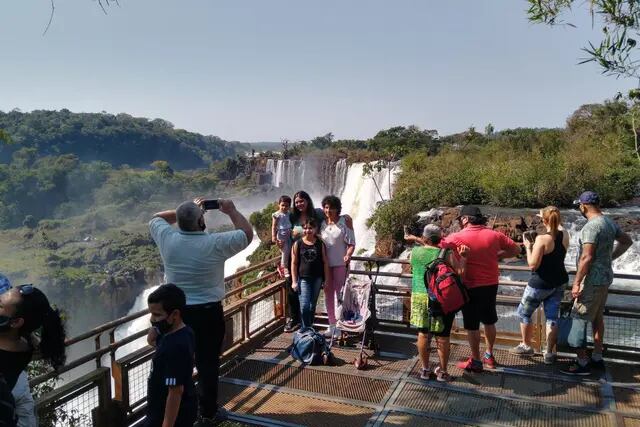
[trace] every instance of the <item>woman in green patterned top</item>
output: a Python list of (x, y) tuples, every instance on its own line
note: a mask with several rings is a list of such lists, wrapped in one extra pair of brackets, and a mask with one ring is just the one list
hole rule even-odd
[[(428, 311), (428, 296), (424, 278), (425, 269), (432, 261), (436, 259), (440, 251), (438, 245), (442, 237), (442, 231), (437, 225), (429, 224), (424, 227), (422, 238), (405, 235), (405, 239), (417, 241), (423, 244), (413, 248), (410, 256), (412, 272), (411, 317), (410, 324), (418, 329), (418, 338), (417, 345), (422, 365), (420, 378), (429, 380), (431, 373), (429, 362), (431, 337), (435, 335), (440, 365), (434, 371), (437, 381), (446, 382), (453, 380), (447, 371), (447, 367), (450, 350), (450, 333), (456, 313), (450, 313), (442, 317), (432, 318)], [(458, 249), (456, 257), (449, 250), (446, 255), (447, 261), (458, 274), (462, 276), (469, 248), (463, 246)]]

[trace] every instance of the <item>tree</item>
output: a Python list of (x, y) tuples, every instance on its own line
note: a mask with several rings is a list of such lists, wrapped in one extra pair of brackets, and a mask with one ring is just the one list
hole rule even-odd
[(331, 133), (324, 134), (326, 135), (315, 137), (315, 138), (311, 140), (311, 145), (316, 148), (320, 149), (324, 149), (328, 148), (331, 144), (335, 136)]
[(578, 7), (588, 8), (594, 23), (602, 24), (602, 38), (599, 43), (594, 44), (590, 42), (583, 50), (588, 56), (580, 63), (595, 62), (600, 66), (604, 74), (620, 77), (629, 77), (640, 78), (640, 59), (637, 48), (637, 40), (640, 35), (640, 0), (591, 0), (579, 3), (574, 0), (528, 0), (529, 5), (528, 14), (529, 20), (535, 23), (543, 23), (549, 25), (564, 25), (575, 26), (563, 19), (564, 14), (569, 13), (574, 3), (578, 3)]

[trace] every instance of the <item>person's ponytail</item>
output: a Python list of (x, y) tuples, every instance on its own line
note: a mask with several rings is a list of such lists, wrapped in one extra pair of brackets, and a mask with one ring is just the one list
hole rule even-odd
[(49, 361), (53, 368), (57, 369), (65, 364), (66, 360), (66, 351), (65, 340), (66, 334), (65, 329), (65, 325), (60, 312), (58, 309), (49, 308), (48, 312), (45, 316), (41, 329), (39, 348), (38, 349), (43, 359)]
[(550, 234), (554, 239), (557, 235), (560, 223), (560, 213), (558, 208), (554, 206), (549, 206), (544, 209), (542, 214), (545, 224), (549, 226), (550, 230)]

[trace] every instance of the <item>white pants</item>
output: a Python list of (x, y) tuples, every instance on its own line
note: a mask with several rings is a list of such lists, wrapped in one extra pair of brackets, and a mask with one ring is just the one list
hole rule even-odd
[(17, 427), (37, 427), (37, 421), (35, 413), (35, 404), (30, 389), (27, 375), (25, 370), (19, 376), (15, 386), (12, 391), (15, 402), (15, 413), (18, 418)]

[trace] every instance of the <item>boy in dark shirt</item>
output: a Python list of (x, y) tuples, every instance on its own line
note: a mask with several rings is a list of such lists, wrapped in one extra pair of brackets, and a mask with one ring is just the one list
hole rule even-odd
[(185, 293), (173, 283), (161, 286), (149, 295), (147, 303), (151, 314), (151, 327), (148, 333), (147, 340), (150, 345), (156, 347), (148, 383), (146, 427), (190, 427), (195, 423), (197, 412), (197, 401), (192, 377), (194, 362), (194, 348), (195, 344), (193, 331), (181, 320), (186, 303)]

